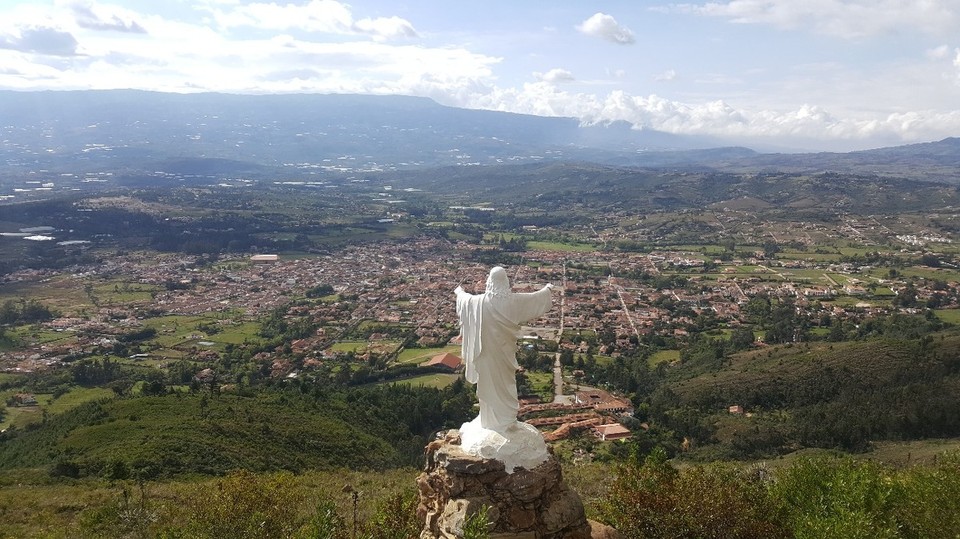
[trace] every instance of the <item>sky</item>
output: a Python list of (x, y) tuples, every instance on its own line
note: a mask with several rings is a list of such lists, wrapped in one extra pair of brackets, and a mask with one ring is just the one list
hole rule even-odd
[(453, 2), (397, 0), (341, 2), (334, 0), (0, 0), (0, 90), (60, 90), (128, 88), (171, 92), (403, 94), (429, 97), (444, 105), (579, 119), (584, 125), (625, 120), (636, 128), (711, 137), (755, 147), (840, 151), (931, 141), (960, 135), (960, 0), (720, 0), (707, 2), (458, 0)]

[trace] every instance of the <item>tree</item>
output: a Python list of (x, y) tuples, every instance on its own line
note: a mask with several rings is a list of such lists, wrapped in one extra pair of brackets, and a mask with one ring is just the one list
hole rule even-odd
[(13, 324), (19, 319), (19, 311), (13, 299), (7, 300), (0, 307), (0, 324)]
[(766, 322), (770, 314), (771, 308), (770, 299), (764, 295), (759, 295), (750, 299), (745, 308), (745, 310), (749, 318), (755, 323), (762, 325)]
[(742, 326), (735, 329), (732, 333), (730, 339), (730, 345), (735, 350), (742, 350), (750, 348), (753, 344), (755, 340), (755, 336), (753, 331), (750, 327)]
[(770, 315), (770, 324), (765, 336), (765, 341), (772, 344), (794, 342), (807, 340), (809, 332), (809, 324), (806, 318), (797, 314), (796, 306), (792, 300), (784, 300), (772, 309)]

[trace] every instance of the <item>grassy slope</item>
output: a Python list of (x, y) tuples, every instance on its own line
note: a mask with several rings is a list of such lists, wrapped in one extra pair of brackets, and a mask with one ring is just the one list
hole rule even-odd
[(319, 468), (335, 466), (378, 468), (394, 464), (396, 453), (385, 441), (317, 406), (288, 402), (277, 396), (248, 397), (224, 394), (214, 398), (185, 394), (116, 400), (82, 405), (64, 414), (52, 417), (44, 426), (24, 433), (0, 445), (0, 469), (24, 467), (48, 467), (63, 459), (75, 459), (82, 465), (96, 467), (97, 463), (118, 459), (134, 466), (154, 466), (164, 474), (188, 472), (222, 473), (235, 467), (255, 470)]
[[(697, 400), (707, 394), (726, 396), (733, 403), (748, 405), (762, 400), (768, 402), (780, 400), (785, 393), (798, 386), (810, 384), (811, 380), (818, 377), (853, 379), (864, 385), (881, 386), (892, 383), (902, 369), (924, 368), (925, 364), (917, 358), (915, 349), (909, 341), (878, 340), (865, 342), (823, 343), (808, 343), (786, 347), (780, 346), (747, 352), (734, 356), (729, 364), (717, 372), (704, 374), (673, 383), (672, 387), (684, 400)], [(934, 343), (941, 355), (950, 357), (960, 355), (960, 336), (947, 336)], [(812, 402), (818, 395), (809, 395)]]
[[(130, 505), (138, 508), (143, 492), (150, 520), (157, 520), (159, 525), (176, 525), (176, 509), (200, 488), (213, 493), (220, 478), (204, 478), (197, 481), (156, 481), (147, 483), (142, 492), (132, 481), (108, 482), (97, 479), (50, 483), (22, 471), (0, 473), (0, 539), (29, 537), (64, 538), (111, 536), (98, 521), (123, 505), (123, 491), (129, 492)], [(336, 503), (339, 515), (350, 516), (352, 511), (350, 495), (340, 491), (348, 483), (361, 492), (358, 502), (358, 517), (362, 523), (371, 518), (377, 506), (389, 496), (413, 489), (417, 471), (406, 468), (392, 470), (365, 472), (342, 469), (327, 471), (312, 471), (292, 477), (288, 486), (296, 494), (302, 495), (299, 505), (293, 509), (304, 518), (313, 513), (321, 500), (330, 500)]]

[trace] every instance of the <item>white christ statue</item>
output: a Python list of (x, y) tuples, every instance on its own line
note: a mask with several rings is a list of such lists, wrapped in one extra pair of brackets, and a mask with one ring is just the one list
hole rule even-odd
[(548, 284), (538, 291), (530, 293), (512, 293), (505, 270), (498, 266), (490, 270), (484, 294), (474, 295), (466, 292), (459, 286), (455, 289), (457, 309), (461, 327), (463, 358), (466, 364), (465, 380), (476, 385), (480, 408), (479, 416), (460, 428), (463, 451), (486, 458), (497, 458), (505, 462), (507, 472), (512, 472), (514, 466), (521, 466), (529, 469), (545, 460), (548, 454), (541, 435), (535, 428), (516, 419), (519, 406), (515, 376), (518, 366), (516, 355), (520, 324), (540, 317), (550, 309), (552, 285)]

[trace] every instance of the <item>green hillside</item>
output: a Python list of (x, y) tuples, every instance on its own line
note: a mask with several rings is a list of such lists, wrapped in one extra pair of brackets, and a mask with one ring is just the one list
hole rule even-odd
[[(463, 421), (470, 407), (468, 398), (462, 406), (443, 405), (443, 391), (429, 388), (385, 387), (353, 392), (349, 395), (319, 396), (277, 390), (260, 392), (253, 396), (174, 393), (162, 396), (89, 402), (21, 432), (6, 433), (0, 447), (0, 469), (46, 467), (53, 475), (74, 477), (96, 475), (114, 478), (170, 476), (185, 473), (221, 474), (233, 469), (297, 471), (338, 467), (377, 469), (415, 463), (430, 432), (424, 425)], [(421, 413), (415, 410), (421, 407), (428, 411)]]
[[(817, 447), (862, 450), (875, 440), (909, 440), (960, 435), (960, 357), (960, 336), (939, 335), (907, 340), (880, 340), (839, 343), (807, 343), (773, 347), (734, 355), (717, 370), (682, 379), (682, 369), (652, 397), (653, 408), (667, 423), (692, 434), (703, 447), (717, 442), (739, 456), (756, 457), (784, 453), (802, 447)], [(747, 414), (729, 414), (729, 406), (740, 405)]]

